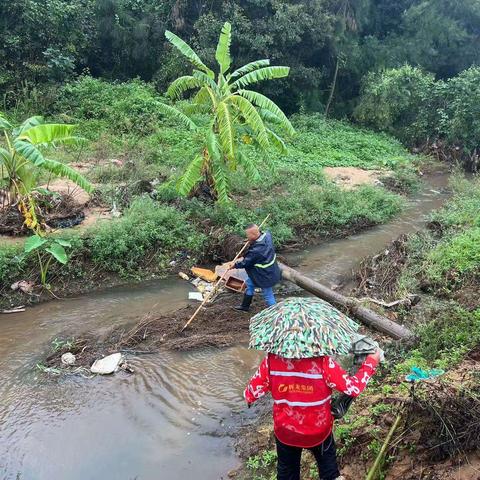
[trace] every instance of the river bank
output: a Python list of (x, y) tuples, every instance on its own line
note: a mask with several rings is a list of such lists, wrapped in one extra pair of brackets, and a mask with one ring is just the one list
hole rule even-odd
[[(65, 298), (81, 295), (108, 288), (162, 278), (183, 270), (188, 271), (193, 264), (222, 262), (229, 260), (240, 247), (239, 243), (231, 244), (232, 233), (240, 233), (249, 216), (234, 219), (236, 227), (227, 224), (223, 228), (216, 224), (225, 217), (210, 217), (196, 223), (171, 211), (166, 217), (162, 212), (158, 215), (152, 211), (152, 219), (141, 217), (139, 205), (117, 223), (100, 225), (100, 238), (78, 228), (65, 230), (56, 234), (71, 241), (73, 247), (68, 264), (60, 267), (54, 264), (49, 275), (50, 291), (38, 285), (31, 292), (13, 291), (10, 287), (14, 282), (25, 281), (35, 285), (38, 274), (38, 266), (35, 258), (28, 258), (20, 265), (16, 259), (21, 253), (22, 244), (0, 244), (0, 309), (9, 309), (19, 305), (30, 305), (58, 298)], [(363, 200), (364, 204), (359, 213), (349, 213), (350, 219), (344, 223), (333, 224), (328, 228), (319, 224), (310, 223), (296, 230), (295, 237), (287, 239), (274, 237), (282, 255), (290, 255), (295, 263), (296, 257), (292, 252), (300, 252), (311, 245), (328, 245), (335, 239), (347, 238), (366, 231), (375, 231), (374, 227), (387, 221), (396, 215), (401, 229), (402, 221), (423, 201), (426, 209), (432, 208), (429, 196), (441, 199), (447, 185), (448, 174), (444, 166), (425, 164), (426, 174), (422, 177), (415, 193), (397, 198), (384, 196), (383, 187), (366, 187), (370, 193)], [(174, 228), (167, 234), (180, 237), (173, 243), (168, 241), (170, 253), (159, 251), (157, 247), (143, 257), (133, 254), (138, 260), (135, 273), (121, 268), (116, 272), (116, 259), (113, 270), (102, 262), (93, 262), (92, 244), (110, 249), (117, 259), (121, 252), (113, 253), (118, 241), (125, 248), (137, 249), (134, 243), (122, 243), (126, 235), (142, 228), (148, 229), (156, 221), (167, 223), (161, 228), (164, 242), (170, 225)], [(364, 194), (357, 190), (344, 190), (340, 187), (331, 187), (337, 195), (344, 195), (348, 202), (340, 208), (349, 208), (350, 201), (355, 202)], [(368, 209), (381, 204), (383, 200), (387, 201), (381, 208), (389, 211), (387, 216), (379, 218), (374, 210), (370, 218), (365, 216)], [(274, 217), (267, 227), (275, 234), (279, 232), (278, 217)], [(187, 230), (193, 231), (194, 240), (187, 240)], [(183, 222), (183, 227), (174, 226), (172, 222)], [(396, 206), (392, 209), (392, 200)], [(121, 232), (117, 239), (116, 232)], [(198, 250), (202, 244), (202, 252)]]
[[(390, 443), (379, 473), (385, 479), (412, 479), (472, 480), (478, 478), (480, 445), (478, 441), (478, 415), (480, 411), (480, 393), (478, 380), (480, 373), (480, 304), (478, 300), (480, 262), (476, 253), (478, 244), (475, 240), (480, 202), (480, 184), (478, 179), (470, 182), (457, 178), (453, 183), (454, 197), (441, 209), (435, 211), (423, 229), (408, 235), (402, 235), (377, 253), (364, 259), (356, 272), (356, 279), (346, 287), (346, 292), (364, 300), (366, 305), (397, 322), (407, 325), (415, 331), (415, 340), (406, 344), (385, 343), (387, 360), (381, 367), (365, 394), (355, 401), (347, 416), (335, 425), (339, 455), (345, 478), (365, 478), (396, 418), (400, 414), (400, 424)], [(275, 466), (274, 440), (270, 417), (264, 413), (264, 407), (260, 407), (259, 421), (248, 428), (239, 450), (244, 459), (243, 467), (237, 472), (238, 478), (270, 479)], [(436, 368), (445, 372), (439, 379), (418, 384), (412, 397), (412, 388), (404, 379), (414, 366), (425, 370)], [(313, 459), (307, 456), (303, 464), (304, 478), (316, 478)], [(418, 297), (418, 304), (405, 306), (394, 302), (410, 294)]]

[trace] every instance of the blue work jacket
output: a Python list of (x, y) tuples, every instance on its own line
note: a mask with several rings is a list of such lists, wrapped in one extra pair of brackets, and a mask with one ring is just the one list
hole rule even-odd
[(249, 277), (258, 288), (265, 288), (272, 287), (280, 281), (281, 277), (281, 272), (276, 260), (276, 255), (271, 234), (268, 231), (261, 234), (257, 240), (251, 243), (243, 260), (236, 262), (235, 268), (241, 269), (245, 269)]

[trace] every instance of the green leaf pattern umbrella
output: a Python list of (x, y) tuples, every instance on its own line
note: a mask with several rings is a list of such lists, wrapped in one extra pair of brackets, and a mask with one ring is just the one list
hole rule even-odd
[(292, 359), (309, 358), (325, 355), (340, 355), (349, 353), (353, 339), (359, 327), (355, 322), (328, 303), (318, 298), (304, 298), (292, 297), (264, 310), (252, 317), (250, 324), (250, 348), (266, 351), (283, 357)]

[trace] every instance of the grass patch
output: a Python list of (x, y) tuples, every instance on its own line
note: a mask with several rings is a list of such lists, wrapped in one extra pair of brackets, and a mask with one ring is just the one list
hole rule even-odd
[(199, 253), (205, 241), (205, 237), (193, 228), (184, 214), (169, 206), (161, 206), (149, 198), (139, 198), (134, 201), (130, 207), (120, 219), (97, 227), (90, 232), (86, 244), (94, 263), (108, 271), (112, 271), (123, 275), (137, 271), (140, 265), (144, 266), (147, 257), (147, 262), (157, 266), (154, 270), (165, 268), (165, 263), (178, 253), (187, 252), (194, 254)]
[(428, 266), (427, 275), (432, 281), (439, 282), (446, 281), (448, 276), (448, 281), (451, 282), (458, 278), (468, 274), (479, 273), (480, 263), (480, 227), (473, 227), (451, 238), (447, 238), (434, 248), (427, 256), (426, 261)]
[(480, 343), (480, 309), (470, 312), (465, 310), (454, 304), (453, 303), (450, 307), (437, 312), (435, 318), (417, 329), (417, 333), (419, 338), (419, 344), (416, 350), (423, 358), (439, 367), (446, 368), (457, 363), (463, 356), (468, 351)]
[(17, 278), (23, 270), (24, 264), (19, 260), (19, 256), (23, 250), (23, 246), (13, 245), (0, 245), (0, 285), (9, 285), (10, 280)]

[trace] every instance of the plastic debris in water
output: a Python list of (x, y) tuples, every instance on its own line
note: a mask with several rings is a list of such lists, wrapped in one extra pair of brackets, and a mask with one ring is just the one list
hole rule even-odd
[(190, 280), (189, 276), (183, 272), (179, 272), (178, 274), (180, 278), (181, 278), (187, 281)]

